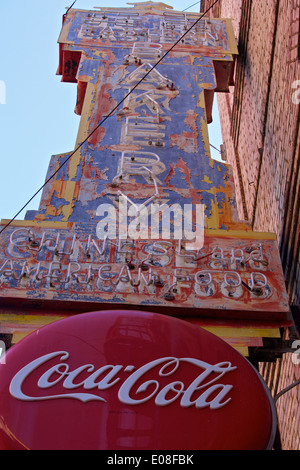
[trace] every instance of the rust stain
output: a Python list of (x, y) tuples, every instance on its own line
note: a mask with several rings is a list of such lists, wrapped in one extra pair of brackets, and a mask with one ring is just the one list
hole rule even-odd
[(197, 137), (194, 132), (190, 132), (184, 131), (180, 134), (170, 134), (170, 141), (171, 147), (177, 147), (181, 150), (183, 150), (188, 153), (193, 153), (197, 151), (198, 145), (197, 141)]
[(165, 180), (166, 182), (166, 186), (169, 187), (174, 186), (170, 184), (170, 180), (175, 174), (175, 170), (173, 164), (169, 163), (169, 167), (170, 167), (168, 175), (167, 175)]
[(196, 135), (198, 135), (197, 116), (197, 114), (192, 110), (188, 110), (187, 112), (187, 116), (184, 121), (187, 127), (188, 125)]

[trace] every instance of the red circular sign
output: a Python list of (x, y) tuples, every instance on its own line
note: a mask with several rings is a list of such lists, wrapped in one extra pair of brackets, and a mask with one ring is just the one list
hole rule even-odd
[(5, 449), (56, 449), (149, 450), (268, 449), (273, 443), (275, 423), (274, 408), (261, 378), (248, 361), (222, 340), (206, 331), (185, 321), (162, 315), (135, 311), (116, 311), (112, 310), (76, 315), (51, 324), (31, 334), (9, 350), (6, 357), (6, 364), (0, 365), (0, 448)]

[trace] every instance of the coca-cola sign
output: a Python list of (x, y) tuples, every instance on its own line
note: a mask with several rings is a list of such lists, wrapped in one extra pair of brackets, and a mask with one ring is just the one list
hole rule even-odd
[(0, 435), (2, 449), (112, 449), (116, 450), (151, 449), (265, 449), (271, 446), (275, 429), (274, 408), (260, 377), (247, 360), (224, 342), (210, 333), (184, 321), (161, 315), (134, 311), (104, 311), (78, 315), (56, 322), (33, 333), (7, 352), (6, 364), (0, 366)]
[[(156, 405), (161, 406), (169, 405), (180, 396), (180, 406), (185, 407), (194, 406), (198, 408), (210, 407), (210, 409), (218, 409), (227, 404), (232, 399), (228, 395), (233, 386), (220, 383), (211, 385), (228, 372), (237, 369), (228, 362), (213, 365), (193, 358), (186, 358), (164, 357), (150, 362), (138, 368), (118, 387), (118, 398), (120, 402), (129, 405), (141, 404), (153, 398)], [(80, 366), (74, 370), (70, 370), (68, 364), (60, 362), (45, 372), (38, 380), (37, 387), (42, 390), (51, 388), (59, 382), (66, 392), (58, 395), (28, 396), (22, 392), (22, 385), (35, 369), (56, 357), (61, 359), (68, 359), (69, 355), (67, 351), (58, 351), (38, 358), (27, 365), (16, 374), (10, 383), (10, 394), (17, 399), (25, 401), (37, 401), (64, 398), (74, 398), (84, 402), (93, 400), (107, 402), (105, 398), (95, 393), (83, 392), (68, 392), (77, 389), (104, 391), (110, 389), (120, 381), (119, 373), (123, 370), (127, 372), (136, 369), (133, 365), (126, 366), (118, 365), (107, 365), (96, 370), (94, 365), (88, 364)], [(182, 362), (193, 364), (202, 371), (196, 379), (185, 390), (185, 384), (180, 381), (171, 382), (161, 389), (158, 380), (146, 381), (147, 372), (151, 371), (158, 367), (158, 376), (169, 376), (173, 374)], [(139, 380), (145, 380), (136, 391), (136, 395), (148, 388), (148, 394), (142, 399), (136, 398), (132, 392)], [(73, 381), (85, 371), (93, 373), (79, 383)], [(192, 400), (193, 393), (200, 389), (204, 390), (197, 399)], [(52, 381), (49, 379), (57, 372), (58, 378)], [(167, 395), (171, 392), (175, 394), (168, 400)], [(212, 374), (216, 376), (207, 382), (206, 380)], [(150, 385), (155, 389), (149, 393)], [(103, 375), (104, 377), (97, 382), (96, 380)]]

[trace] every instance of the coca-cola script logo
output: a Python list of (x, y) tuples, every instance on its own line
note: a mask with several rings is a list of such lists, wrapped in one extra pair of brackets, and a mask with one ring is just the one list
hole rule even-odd
[(73, 315), (44, 327), (29, 335), (10, 349), (6, 355), (5, 364), (0, 365), (0, 449), (132, 450), (267, 449), (272, 443), (276, 421), (272, 402), (260, 377), (247, 360), (221, 339), (191, 323), (164, 315), (146, 312), (110, 310)]
[[(71, 371), (67, 362), (61, 362), (53, 366), (41, 375), (36, 385), (40, 389), (46, 390), (52, 388), (57, 384), (61, 384), (66, 393), (56, 395), (30, 396), (23, 393), (22, 385), (25, 380), (30, 378), (31, 373), (52, 358), (68, 359), (69, 353), (65, 351), (58, 351), (43, 356), (34, 360), (19, 371), (12, 380), (10, 386), (10, 393), (15, 398), (26, 401), (33, 401), (66, 398), (74, 398), (84, 402), (94, 400), (107, 402), (102, 396), (95, 393), (83, 392), (68, 392), (82, 387), (88, 391), (97, 390), (102, 391), (117, 387), (120, 402), (129, 405), (141, 404), (151, 399), (159, 406), (166, 406), (180, 399), (180, 406), (202, 408), (218, 409), (226, 405), (232, 398), (228, 395), (233, 386), (216, 382), (227, 373), (236, 369), (229, 361), (212, 365), (194, 358), (184, 358), (166, 357), (154, 360), (134, 370), (134, 366), (130, 365), (125, 367), (121, 365), (106, 365), (97, 369), (93, 364), (85, 364)], [(192, 364), (202, 372), (188, 385), (181, 381), (173, 381), (161, 388), (159, 380), (146, 380), (147, 373), (159, 367), (158, 378), (165, 376), (171, 377), (183, 362)], [(119, 373), (122, 369), (126, 371), (133, 371), (125, 381), (120, 384)], [(90, 375), (82, 381), (76, 382), (84, 370)], [(136, 398), (141, 392), (145, 392), (152, 388), (143, 399)], [(142, 378), (142, 383), (135, 392), (135, 398), (131, 392)], [(50, 380), (55, 374), (59, 376), (55, 379)], [(192, 398), (199, 391), (197, 398)], [(214, 378), (209, 377), (215, 374)]]

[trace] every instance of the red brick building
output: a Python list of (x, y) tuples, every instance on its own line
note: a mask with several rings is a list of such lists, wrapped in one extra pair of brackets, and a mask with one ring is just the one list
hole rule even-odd
[[(300, 199), (299, 150), (300, 142), (299, 133), (300, 43), (299, 18), (300, 0), (220, 0), (210, 12), (210, 16), (231, 18), (239, 49), (234, 80), (235, 86), (230, 87), (230, 93), (217, 95), (223, 139), (225, 144), (227, 161), (232, 165), (234, 173), (239, 214), (240, 218), (249, 221), (254, 231), (269, 231), (277, 234), (289, 300), (296, 327), (284, 332), (287, 348), (269, 356), (269, 362), (260, 363), (261, 371), (274, 395), (300, 378), (299, 366), (292, 362), (293, 340), (299, 337), (300, 275), (299, 262), (300, 255), (299, 208)], [(282, 448), (293, 450), (300, 449), (300, 434), (299, 413), (300, 387), (295, 387), (278, 399), (277, 406)], [(201, 8), (203, 12), (212, 5), (213, 1), (207, 0), (202, 2)]]

